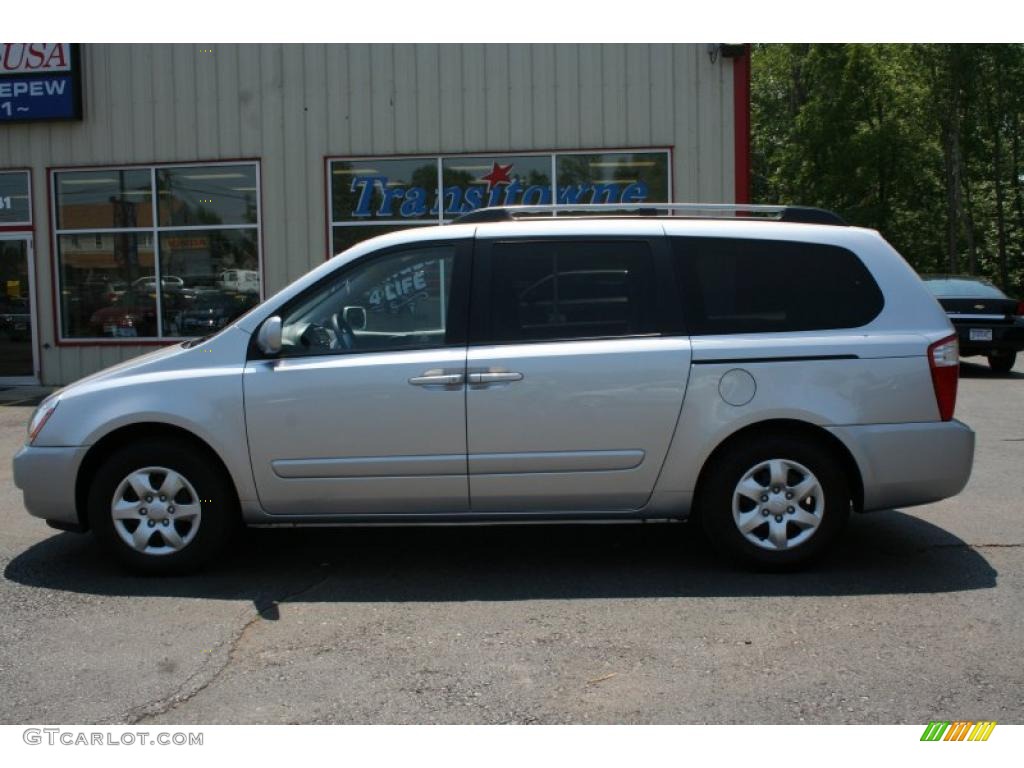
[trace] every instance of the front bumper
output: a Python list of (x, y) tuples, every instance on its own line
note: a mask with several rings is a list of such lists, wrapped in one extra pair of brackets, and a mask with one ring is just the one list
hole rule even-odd
[(954, 419), (948, 422), (866, 425), (828, 428), (850, 450), (860, 469), (864, 490), (864, 511), (926, 504), (956, 495), (967, 485), (972, 469), (976, 434), (966, 425)]
[(13, 459), (13, 477), (15, 485), (23, 492), (24, 504), (28, 512), (34, 516), (68, 526), (80, 525), (75, 502), (75, 485), (79, 467), (89, 447), (38, 447), (25, 445), (21, 448)]

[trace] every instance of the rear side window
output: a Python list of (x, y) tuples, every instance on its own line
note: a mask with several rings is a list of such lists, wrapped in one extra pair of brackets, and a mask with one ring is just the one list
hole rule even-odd
[(786, 241), (675, 237), (673, 241), (674, 262), (688, 328), (693, 335), (802, 331), (849, 328), (865, 325), (880, 313), (884, 300), (878, 285), (858, 257), (847, 249), (830, 245)]
[(554, 340), (640, 335), (656, 332), (657, 324), (653, 256), (647, 243), (634, 241), (595, 241), (560, 240), (499, 242), (492, 247), (491, 334), (495, 342)]

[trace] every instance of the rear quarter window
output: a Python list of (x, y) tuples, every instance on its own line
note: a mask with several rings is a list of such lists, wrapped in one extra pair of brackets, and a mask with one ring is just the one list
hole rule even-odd
[(876, 282), (858, 257), (848, 249), (831, 245), (787, 241), (719, 238), (675, 237), (672, 241), (674, 265), (687, 326), (692, 335), (803, 331), (851, 328), (862, 326), (872, 321), (883, 310), (884, 298)]

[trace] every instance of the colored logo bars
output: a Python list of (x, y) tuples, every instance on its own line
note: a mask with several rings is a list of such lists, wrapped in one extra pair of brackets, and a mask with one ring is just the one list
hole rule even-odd
[(931, 721), (925, 729), (920, 741), (987, 741), (992, 732), (997, 724), (995, 721), (981, 721), (977, 722), (969, 721)]

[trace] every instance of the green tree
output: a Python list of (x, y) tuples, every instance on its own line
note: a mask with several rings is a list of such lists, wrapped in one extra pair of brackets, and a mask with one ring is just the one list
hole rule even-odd
[(965, 271), (988, 275), (1012, 292), (1020, 292), (1024, 275), (1021, 236), (1024, 231), (1024, 201), (1021, 135), (1024, 104), (1024, 45), (851, 45), (801, 44), (754, 46), (752, 75), (752, 139), (754, 199), (765, 202), (813, 205), (834, 209), (852, 223), (878, 229), (920, 271)]

